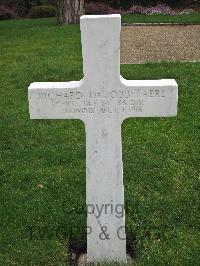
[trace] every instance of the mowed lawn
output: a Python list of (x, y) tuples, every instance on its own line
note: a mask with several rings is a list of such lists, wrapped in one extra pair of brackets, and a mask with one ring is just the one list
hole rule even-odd
[[(29, 116), (27, 94), (27, 89), (30, 83), (36, 81), (63, 81), (78, 80), (82, 78), (82, 63), (79, 25), (60, 27), (56, 26), (55, 19), (38, 19), (34, 20), (17, 20), (0, 22), (0, 158), (1, 222), (0, 265), (69, 265), (69, 248), (72, 247), (81, 252), (86, 248), (84, 228), (86, 224), (86, 214), (83, 209), (85, 202), (85, 131), (83, 122), (72, 120), (58, 121), (30, 121)], [(200, 136), (200, 63), (157, 63), (159, 64), (121, 65), (121, 74), (128, 79), (176, 79), (179, 85), (179, 97), (178, 116), (173, 118), (132, 118), (125, 121), (122, 126), (125, 194), (126, 202), (126, 220), (128, 249), (134, 257), (134, 265), (199, 265), (200, 257)]]
[(163, 14), (154, 14), (150, 15), (136, 14), (131, 14), (123, 15), (122, 18), (122, 22), (125, 23), (129, 24), (130, 23), (171, 23), (190, 24), (200, 24), (200, 13), (192, 13), (188, 14), (186, 13), (184, 14), (173, 15)]

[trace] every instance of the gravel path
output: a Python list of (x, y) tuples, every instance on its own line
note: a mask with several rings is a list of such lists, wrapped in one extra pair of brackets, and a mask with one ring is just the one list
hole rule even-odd
[(200, 61), (200, 25), (190, 25), (184, 26), (180, 25), (156, 26), (133, 26), (123, 26), (121, 36), (121, 63), (124, 64), (142, 63), (147, 62), (170, 61)]

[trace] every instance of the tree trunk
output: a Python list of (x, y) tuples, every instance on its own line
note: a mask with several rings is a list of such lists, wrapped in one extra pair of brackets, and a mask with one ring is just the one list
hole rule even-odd
[(80, 17), (84, 12), (84, 0), (57, 0), (57, 21), (59, 25), (61, 25), (79, 23)]

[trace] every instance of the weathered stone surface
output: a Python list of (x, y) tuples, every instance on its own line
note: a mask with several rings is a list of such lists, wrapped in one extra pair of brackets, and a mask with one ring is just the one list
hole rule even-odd
[(85, 122), (86, 134), (86, 161), (87, 165), (86, 182), (86, 201), (88, 208), (87, 223), (88, 227), (87, 246), (87, 255), (88, 261), (96, 262), (105, 260), (110, 261), (126, 262), (126, 247), (124, 201), (123, 170), (122, 157), (121, 128), (121, 124), (123, 120), (129, 117), (159, 117), (175, 116), (177, 112), (178, 88), (175, 80), (141, 81), (130, 81), (123, 79), (120, 75), (120, 37), (121, 19), (120, 15), (111, 15), (107, 16), (82, 16), (81, 21), (82, 44), (84, 76), (84, 80), (61, 83), (34, 83), (29, 86), (29, 101), (30, 115), (31, 119), (80, 119)]

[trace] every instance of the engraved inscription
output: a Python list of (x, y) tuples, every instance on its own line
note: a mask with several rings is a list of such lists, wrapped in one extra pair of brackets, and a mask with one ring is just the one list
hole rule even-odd
[(81, 91), (79, 88), (71, 90), (61, 90), (56, 91), (50, 90), (48, 92), (38, 91), (36, 96), (38, 101), (45, 101), (52, 104), (64, 105), (66, 115), (67, 114), (91, 114), (100, 113), (104, 114), (113, 113), (128, 113), (133, 112), (137, 113), (143, 111), (143, 107), (145, 104), (145, 100), (151, 98), (161, 98), (170, 97), (171, 90), (164, 88), (137, 88), (125, 89), (107, 90), (103, 89), (98, 91), (93, 90)]

